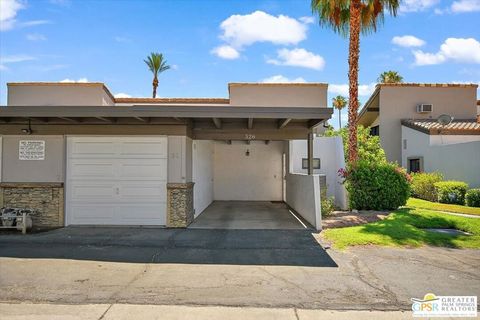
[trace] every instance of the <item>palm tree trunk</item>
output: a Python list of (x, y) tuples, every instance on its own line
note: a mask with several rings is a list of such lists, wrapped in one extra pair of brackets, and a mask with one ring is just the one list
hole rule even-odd
[(343, 128), (342, 127), (341, 122), (341, 109), (338, 109), (339, 115), (339, 129)]
[(157, 92), (158, 83), (158, 79), (155, 75), (152, 83), (153, 89), (152, 97), (155, 98), (156, 98)]
[(351, 165), (355, 165), (358, 159), (357, 134), (358, 97), (358, 74), (360, 47), (360, 29), (361, 7), (361, 0), (352, 0), (350, 3), (350, 19), (349, 52), (349, 95), (348, 124), (349, 135), (348, 146), (348, 161)]

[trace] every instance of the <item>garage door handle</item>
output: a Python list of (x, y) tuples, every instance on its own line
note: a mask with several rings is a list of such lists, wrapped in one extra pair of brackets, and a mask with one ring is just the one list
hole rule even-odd
[(116, 195), (119, 195), (120, 191), (119, 187), (116, 187), (115, 190)]

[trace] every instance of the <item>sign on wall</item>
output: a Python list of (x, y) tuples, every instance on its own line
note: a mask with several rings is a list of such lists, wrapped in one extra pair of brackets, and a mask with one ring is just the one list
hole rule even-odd
[(19, 140), (19, 160), (45, 160), (45, 140)]

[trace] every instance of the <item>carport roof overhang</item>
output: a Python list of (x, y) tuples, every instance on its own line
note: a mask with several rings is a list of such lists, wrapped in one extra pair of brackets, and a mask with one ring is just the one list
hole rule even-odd
[(73, 125), (77, 126), (101, 124), (110, 126), (129, 125), (143, 125), (147, 126), (170, 125), (183, 125), (189, 128), (193, 137), (201, 139), (244, 140), (245, 134), (250, 134), (251, 139), (273, 140), (276, 136), (280, 139), (292, 139), (303, 137), (314, 128), (330, 118), (333, 112), (333, 108), (317, 107), (261, 107), (194, 105), (175, 105), (95, 106), (14, 106), (0, 107), (0, 125), (24, 124), (29, 121), (39, 126), (56, 125)]

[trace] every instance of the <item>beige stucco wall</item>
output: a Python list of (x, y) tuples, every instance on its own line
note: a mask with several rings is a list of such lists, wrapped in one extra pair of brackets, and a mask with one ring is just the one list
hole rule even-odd
[(410, 128), (402, 126), (402, 139), (406, 140), (406, 148), (402, 148), (402, 166), (407, 167), (407, 159), (410, 157), (423, 157), (424, 172), (430, 172), (437, 171), (442, 173), (447, 180), (458, 180), (467, 182), (471, 188), (476, 188), (480, 187), (480, 148), (480, 141), (474, 141), (466, 142), (461, 140), (463, 136), (456, 136), (458, 140), (456, 144), (453, 143), (451, 135), (448, 143), (440, 144), (436, 141), (432, 141), (431, 137), (435, 137), (435, 140), (440, 136), (430, 136), (426, 134)]
[[(476, 87), (390, 87), (386, 86), (381, 88), (379, 95), (380, 109), (379, 123), (380, 127), (380, 138), (382, 146), (386, 153), (388, 160), (401, 163), (401, 119), (435, 119), (442, 114), (448, 114), (453, 116), (457, 119), (475, 119), (477, 111), (476, 108)], [(426, 114), (420, 114), (416, 112), (416, 106), (423, 103), (433, 104), (433, 112)]]
[(235, 85), (230, 85), (229, 90), (230, 100), (230, 104), (238, 106), (261, 106), (284, 107), (327, 107), (327, 85), (313, 84), (252, 84), (239, 84)]
[[(283, 197), (282, 188), (282, 174), (283, 170), (282, 161), (284, 149), (284, 143), (281, 141), (271, 141), (268, 145), (261, 141), (252, 141), (250, 146), (243, 141), (234, 141), (230, 144), (223, 142), (215, 141), (214, 146), (214, 200), (265, 201), (281, 201)], [(249, 155), (245, 155), (248, 149)]]
[(21, 85), (11, 84), (8, 85), (8, 91), (7, 104), (11, 106), (33, 106), (64, 105), (66, 106), (71, 105), (86, 106), (113, 105), (114, 103), (110, 97), (105, 91), (102, 84), (64, 84), (66, 83), (50, 84)]
[[(30, 136), (3, 136), (2, 165), (2, 182), (64, 182), (64, 176), (65, 143), (63, 136), (50, 136), (32, 135)], [(45, 160), (19, 160), (19, 140), (41, 140), (45, 141)]]

